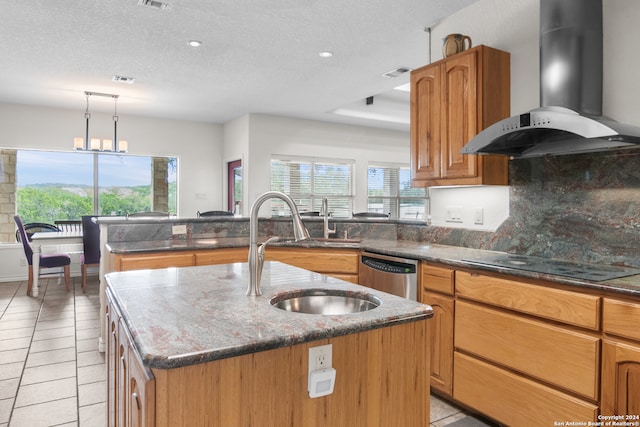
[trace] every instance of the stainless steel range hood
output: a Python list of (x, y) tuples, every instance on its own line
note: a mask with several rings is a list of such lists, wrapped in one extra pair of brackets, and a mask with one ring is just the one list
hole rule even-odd
[(602, 81), (603, 69), (602, 0), (540, 0), (540, 99), (542, 107), (523, 114), (502, 120), (486, 128), (464, 146), (460, 153), (467, 154), (499, 154), (522, 158), (549, 155), (573, 154), (624, 148), (640, 148), (640, 127), (619, 123), (602, 115)]

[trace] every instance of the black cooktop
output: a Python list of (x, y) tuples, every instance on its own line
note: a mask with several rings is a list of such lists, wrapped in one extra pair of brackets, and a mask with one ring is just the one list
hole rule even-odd
[(625, 267), (579, 263), (557, 260), (553, 259), (528, 256), (504, 254), (499, 254), (494, 257), (482, 260), (462, 260), (467, 263), (497, 267), (503, 267), (545, 274), (561, 276), (590, 281), (603, 281), (627, 276), (640, 274), (640, 269)]

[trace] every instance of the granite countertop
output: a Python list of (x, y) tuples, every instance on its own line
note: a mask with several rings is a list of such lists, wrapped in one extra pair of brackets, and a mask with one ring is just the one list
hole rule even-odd
[[(505, 253), (477, 249), (403, 240), (357, 239), (344, 240), (338, 239), (331, 239), (327, 241), (320, 239), (313, 239), (309, 241), (298, 242), (284, 241), (274, 243), (270, 246), (347, 249), (351, 248), (366, 250), (388, 255), (442, 263), (457, 268), (471, 268), (478, 270), (508, 274), (519, 277), (545, 280), (562, 284), (631, 296), (640, 298), (640, 274), (604, 281), (593, 281), (528, 271), (496, 265), (481, 265), (473, 262), (489, 262), (495, 255)], [(108, 247), (113, 253), (122, 254), (141, 252), (224, 248), (248, 246), (249, 237), (223, 237), (221, 238), (193, 239), (192, 240), (127, 242), (108, 243)]]
[[(110, 273), (106, 275), (107, 284), (131, 334), (143, 362), (151, 368), (168, 369), (231, 357), (389, 326), (402, 323), (427, 319), (433, 315), (432, 307), (419, 303), (278, 262), (265, 262), (261, 284), (263, 295), (249, 298), (245, 293), (249, 280), (248, 263), (242, 263), (197, 267), (160, 269)], [(380, 299), (383, 303), (375, 309), (360, 313), (329, 316), (288, 312), (271, 306), (270, 299), (279, 294), (305, 288), (339, 289), (351, 292), (364, 292)]]

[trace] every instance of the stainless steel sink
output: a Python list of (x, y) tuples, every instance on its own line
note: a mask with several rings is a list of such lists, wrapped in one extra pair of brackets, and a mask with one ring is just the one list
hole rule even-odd
[(374, 296), (367, 293), (342, 290), (326, 289), (305, 289), (279, 294), (272, 298), (270, 302), (274, 307), (291, 312), (311, 314), (330, 315), (342, 315), (363, 312), (374, 309), (382, 304), (381, 300)]

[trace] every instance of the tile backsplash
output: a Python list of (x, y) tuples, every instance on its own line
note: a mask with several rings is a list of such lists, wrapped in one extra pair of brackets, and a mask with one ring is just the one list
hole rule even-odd
[(640, 267), (640, 150), (622, 151), (510, 160), (510, 216), (493, 232), (437, 227), (399, 226), (399, 238), (417, 240), (522, 254), (589, 262), (626, 265)]

